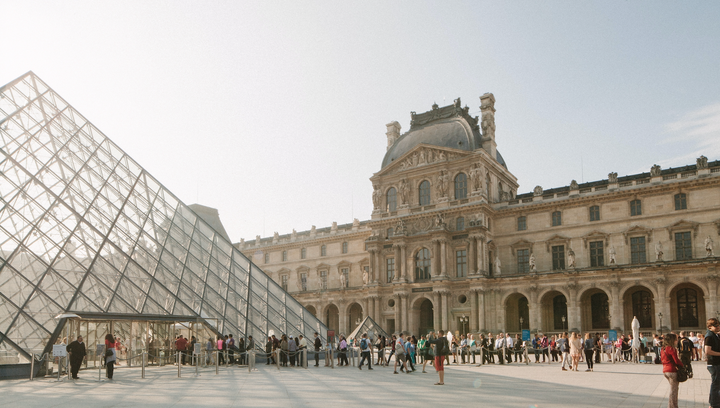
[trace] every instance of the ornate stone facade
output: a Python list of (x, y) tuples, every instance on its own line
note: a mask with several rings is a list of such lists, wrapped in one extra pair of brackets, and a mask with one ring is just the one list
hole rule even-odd
[(637, 316), (644, 332), (666, 329), (701, 329), (705, 318), (719, 314), (718, 289), (720, 269), (712, 248), (720, 233), (720, 162), (699, 158), (696, 165), (664, 170), (655, 164), (648, 172), (619, 178), (615, 172), (609, 173), (608, 179), (546, 190), (539, 186), (529, 193), (517, 195), (518, 183), (495, 148), (495, 96), (486, 93), (481, 98), (482, 119), (470, 117), (458, 98), (452, 105), (412, 116), (411, 130), (401, 135), (398, 122), (388, 124), (388, 150), (381, 169), (371, 177), (373, 209), (371, 220), (284, 235), (241, 242), (237, 246), (331, 328), (348, 333), (367, 314), (389, 332), (404, 330), (419, 335), (436, 328), (467, 332), (536, 330), (550, 333), (564, 330), (629, 331), (633, 316)]

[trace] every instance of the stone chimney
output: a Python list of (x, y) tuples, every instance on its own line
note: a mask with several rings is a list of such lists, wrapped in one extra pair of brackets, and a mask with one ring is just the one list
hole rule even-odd
[(388, 140), (387, 150), (391, 149), (390, 148), (399, 137), (400, 135), (401, 126), (396, 120), (386, 125), (387, 129), (387, 142)]
[(482, 142), (482, 147), (490, 154), (493, 159), (496, 159), (495, 125), (494, 113), (496, 111), (494, 107), (495, 101), (494, 95), (491, 93), (486, 93), (480, 97), (481, 103), (480, 107), (482, 114), (481, 118)]

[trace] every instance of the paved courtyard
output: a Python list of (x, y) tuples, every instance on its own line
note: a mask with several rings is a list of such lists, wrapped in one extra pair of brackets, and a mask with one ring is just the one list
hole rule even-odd
[[(214, 368), (202, 369), (200, 377), (194, 377), (193, 367), (184, 367), (182, 378), (177, 378), (177, 367), (147, 368), (145, 380), (141, 378), (140, 368), (117, 368), (113, 382), (98, 382), (98, 370), (81, 371), (79, 381), (58, 381), (48, 378), (0, 381), (0, 407), (134, 407), (139, 406), (172, 407), (315, 407), (429, 406), (516, 407), (666, 407), (669, 387), (662, 374), (662, 365), (596, 364), (595, 372), (562, 372), (558, 364), (498, 365), (478, 367), (469, 365), (451, 366), (446, 369), (446, 386), (434, 386), (438, 376), (428, 365), (428, 373), (392, 374), (392, 368), (375, 367), (374, 371), (352, 367), (334, 368), (284, 368), (280, 371), (274, 366), (258, 365), (258, 371), (250, 373), (244, 367), (220, 368), (220, 375), (215, 374)], [(695, 362), (695, 377), (680, 385), (680, 407), (706, 407), (710, 381), (704, 362)]]

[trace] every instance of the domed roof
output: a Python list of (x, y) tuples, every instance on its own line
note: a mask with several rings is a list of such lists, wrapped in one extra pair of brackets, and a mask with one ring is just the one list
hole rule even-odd
[(472, 128), (470, 124), (462, 117), (454, 117), (446, 119), (436, 120), (421, 126), (411, 127), (411, 130), (399, 137), (386, 153), (382, 163), (382, 168), (384, 168), (419, 144), (423, 143), (425, 144), (462, 150), (471, 151), (481, 147), (480, 140), (481, 137), (479, 131)]

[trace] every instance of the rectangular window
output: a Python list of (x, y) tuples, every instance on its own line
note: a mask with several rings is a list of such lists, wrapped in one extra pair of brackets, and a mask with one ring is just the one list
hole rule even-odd
[(591, 221), (596, 221), (600, 220), (600, 215), (599, 206), (592, 206), (589, 208), (590, 220)]
[(593, 242), (590, 242), (590, 259), (592, 267), (599, 267), (604, 266), (604, 245), (603, 241), (597, 241)]
[(348, 252), (348, 242), (343, 242), (342, 245), (342, 252), (343, 254), (347, 254)]
[(456, 277), (467, 277), (467, 252), (464, 248), (463, 250), (456, 250)]
[(307, 291), (307, 275), (306, 273), (302, 273), (301, 276), (301, 281), (302, 291)]
[(464, 217), (458, 217), (456, 221), (456, 229), (457, 231), (461, 231), (464, 230)]
[(301, 248), (301, 259), (306, 259), (306, 248)]
[(287, 292), (288, 288), (288, 276), (286, 275), (284, 275), (281, 277), (282, 281), (282, 289)]
[(344, 286), (345, 288), (349, 287), (349, 268), (343, 268), (342, 267), (341, 272), (344, 278)]
[(265, 253), (264, 256), (264, 263), (267, 264), (270, 262), (270, 257), (269, 253)]
[(282, 254), (282, 261), (287, 261), (287, 251), (283, 251)]
[(326, 272), (325, 270), (320, 272), (321, 276), (321, 289), (323, 290), (327, 290), (327, 270)]
[(564, 245), (560, 245), (558, 246), (552, 246), (552, 254), (553, 270), (565, 270), (565, 256)]
[(680, 210), (687, 209), (687, 203), (686, 194), (682, 193), (675, 195), (674, 200), (675, 198), (675, 210)]
[(386, 237), (389, 238), (393, 236), (394, 229), (392, 228), (388, 228), (386, 232)]
[(645, 237), (637, 237), (633, 238), (630, 238), (631, 252), (631, 263), (634, 264), (646, 263), (646, 248)]
[(517, 218), (517, 229), (518, 231), (522, 231), (527, 229), (526, 221), (526, 217), (524, 216), (522, 216)]
[(326, 256), (326, 245), (322, 245), (321, 248), (321, 256)]
[(641, 200), (632, 200), (630, 204), (630, 215), (633, 216), (637, 216), (642, 214)]
[(685, 260), (692, 259), (691, 233), (692, 232), (681, 232), (679, 233), (675, 233), (675, 242), (676, 256), (676, 260)]
[(530, 269), (529, 264), (529, 255), (530, 249), (519, 249), (515, 252), (517, 253), (518, 273), (522, 274), (525, 273), (529, 273)]
[(560, 211), (556, 211), (552, 213), (552, 226), (559, 226), (562, 224), (561, 217), (561, 213)]
[(395, 259), (393, 258), (387, 258), (386, 261), (386, 280), (387, 284), (392, 282), (394, 278), (395, 264)]

